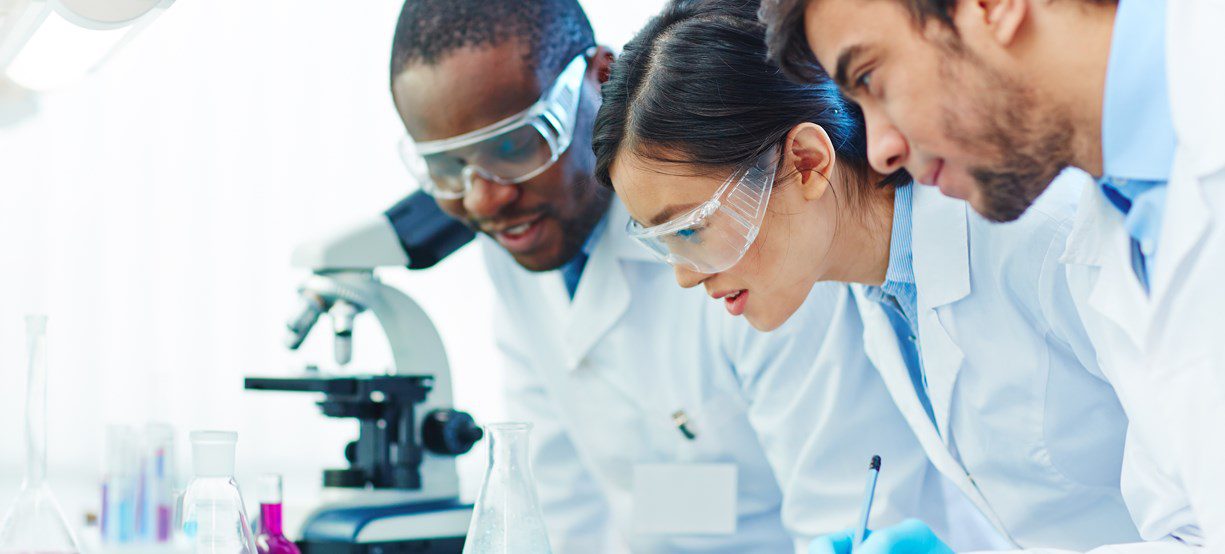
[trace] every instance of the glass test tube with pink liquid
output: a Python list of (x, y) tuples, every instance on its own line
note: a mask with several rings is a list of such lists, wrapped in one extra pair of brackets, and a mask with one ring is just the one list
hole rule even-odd
[(281, 475), (266, 475), (261, 478), (258, 489), (258, 500), (260, 504), (260, 518), (259, 525), (260, 531), (256, 539), (256, 546), (260, 554), (301, 554), (299, 548), (283, 534), (283, 484)]

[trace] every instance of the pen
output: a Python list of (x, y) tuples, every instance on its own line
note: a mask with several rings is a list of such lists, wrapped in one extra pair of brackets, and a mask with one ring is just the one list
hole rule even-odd
[(696, 439), (696, 433), (692, 427), (691, 422), (688, 416), (682, 409), (672, 414), (672, 418), (678, 429), (686, 439), (691, 441)]
[(869, 468), (869, 472), (859, 519), (855, 532), (852, 545), (852, 549), (860, 545), (865, 538), (870, 515), (871, 506), (874, 498), (874, 494), (881, 463), (881, 459), (879, 455), (874, 455), (871, 460)]

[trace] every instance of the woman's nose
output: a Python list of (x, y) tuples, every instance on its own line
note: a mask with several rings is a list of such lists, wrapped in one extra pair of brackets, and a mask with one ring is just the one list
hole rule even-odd
[(701, 273), (685, 267), (678, 266), (674, 266), (674, 270), (677, 283), (684, 288), (691, 288), (700, 284), (709, 278), (710, 274)]

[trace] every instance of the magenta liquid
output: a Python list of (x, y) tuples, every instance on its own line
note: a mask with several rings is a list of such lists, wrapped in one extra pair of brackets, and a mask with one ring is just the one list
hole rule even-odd
[(260, 503), (260, 533), (256, 538), (257, 548), (261, 554), (300, 554), (299, 548), (283, 534), (282, 503)]

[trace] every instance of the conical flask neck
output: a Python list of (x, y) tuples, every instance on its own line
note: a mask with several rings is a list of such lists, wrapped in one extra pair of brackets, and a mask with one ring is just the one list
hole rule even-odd
[(25, 432), (26, 444), (26, 471), (24, 487), (38, 487), (46, 480), (47, 452), (47, 367), (46, 318), (42, 316), (27, 316), (27, 351), (28, 371), (27, 375)]
[(489, 464), (491, 471), (530, 474), (529, 455), (529, 442), (530, 426), (500, 428), (490, 425), (488, 434), (490, 442), (489, 451)]
[(74, 553), (79, 551), (75, 538), (46, 480), (47, 448), (46, 401), (47, 397), (46, 316), (33, 315), (26, 318), (28, 367), (26, 389), (25, 420), (26, 476), (18, 496), (0, 524), (0, 552), (41, 552)]

